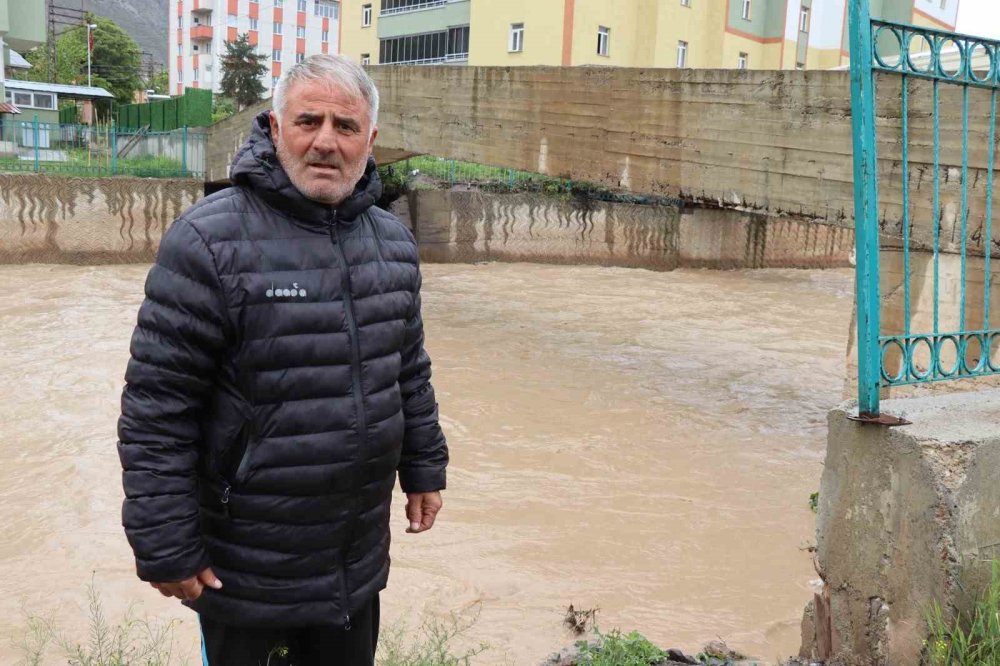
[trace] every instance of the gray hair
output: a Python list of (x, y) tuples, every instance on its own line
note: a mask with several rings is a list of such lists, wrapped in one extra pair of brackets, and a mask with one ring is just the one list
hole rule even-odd
[(288, 69), (282, 76), (274, 88), (272, 106), (274, 111), (280, 119), (285, 108), (287, 92), (294, 84), (305, 81), (322, 81), (336, 86), (357, 97), (362, 98), (368, 103), (372, 129), (377, 125), (379, 106), (379, 93), (374, 83), (362, 67), (341, 55), (317, 54), (306, 58)]

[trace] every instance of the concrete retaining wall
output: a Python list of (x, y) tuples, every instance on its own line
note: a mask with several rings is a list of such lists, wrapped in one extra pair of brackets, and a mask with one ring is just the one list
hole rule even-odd
[(101, 179), (56, 177), (39, 174), (0, 174), (0, 263), (80, 263), (87, 264), (153, 261), (162, 234), (172, 221), (202, 196), (203, 185), (200, 181), (114, 177)]
[(848, 403), (830, 412), (828, 446), (819, 496), (817, 560), (825, 585), (805, 615), (803, 654), (838, 664), (891, 665), (918, 664), (927, 632), (926, 613), (937, 600), (949, 615), (956, 609), (966, 609), (989, 576), (990, 559), (1000, 556), (1000, 484), (996, 484), (996, 471), (1000, 466), (1000, 391), (992, 390), (969, 395), (944, 395), (886, 401), (884, 409), (912, 420), (912, 425), (895, 428), (859, 424), (847, 418), (857, 405)]
[(681, 204), (651, 206), (554, 197), (534, 194), (493, 194), (476, 191), (421, 190), (409, 194), (409, 216), (426, 262), (529, 261), (552, 263), (612, 265), (667, 270), (679, 267), (731, 268), (830, 267), (847, 265), (854, 240), (852, 230), (793, 219), (774, 220), (762, 215), (733, 210), (685, 206)]
[[(533, 261), (553, 263), (619, 265), (665, 270), (681, 266), (720, 268), (821, 267), (846, 265), (854, 241), (850, 229), (795, 220), (772, 221), (764, 216), (727, 209), (693, 208), (679, 205), (647, 206), (559, 198), (536, 194), (492, 194), (475, 191), (420, 190), (395, 205), (394, 210), (413, 224), (425, 261), (461, 262), (478, 261)], [(123, 178), (85, 179), (25, 174), (0, 176), (0, 263), (44, 262), (65, 263), (145, 262), (153, 260), (161, 235), (173, 220), (203, 195), (200, 181)]]

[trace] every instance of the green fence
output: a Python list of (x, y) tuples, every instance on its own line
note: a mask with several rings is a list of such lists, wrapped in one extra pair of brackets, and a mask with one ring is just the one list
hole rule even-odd
[(166, 100), (160, 100), (143, 104), (131, 104), (118, 107), (116, 120), (119, 128), (128, 129), (139, 129), (148, 126), (151, 131), (162, 132), (188, 127), (206, 127), (212, 124), (212, 91), (205, 89), (186, 88), (184, 95)]
[(93, 177), (122, 176), (172, 178), (203, 178), (207, 132), (183, 128), (169, 132), (143, 132), (106, 125), (101, 126), (43, 123), (36, 119), (29, 121), (9, 121), (0, 129), (7, 143), (14, 148), (0, 153), (0, 172), (26, 172)]

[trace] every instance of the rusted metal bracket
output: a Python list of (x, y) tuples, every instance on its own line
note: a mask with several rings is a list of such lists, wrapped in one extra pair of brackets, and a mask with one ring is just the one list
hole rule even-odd
[(879, 425), (887, 427), (892, 427), (910, 425), (913, 423), (901, 417), (894, 416), (889, 414), (882, 413), (877, 415), (869, 414), (848, 415), (849, 420), (869, 424)]

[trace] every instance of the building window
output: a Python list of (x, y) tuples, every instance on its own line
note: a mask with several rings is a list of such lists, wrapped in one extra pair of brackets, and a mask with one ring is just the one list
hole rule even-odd
[(282, 52), (281, 49), (274, 49), (272, 52), (272, 61), (276, 62), (280, 62), (281, 60), (281, 56)]
[(333, 19), (338, 19), (339, 15), (339, 3), (331, 2), (328, 0), (316, 0), (314, 13), (317, 16), (325, 17)]
[(183, 70), (179, 70), (178, 73), (178, 83), (183, 83), (184, 78), (183, 75)]
[(366, 4), (362, 6), (362, 27), (370, 27), (372, 23), (372, 4)]
[(278, 76), (272, 76), (272, 87), (274, 87), (278, 84), (280, 77)]
[(946, 9), (947, 7), (947, 0), (941, 0), (940, 7), (942, 9)]
[(690, 7), (690, 0), (680, 0), (680, 5), (686, 7)]
[(298, 0), (297, 5), (297, 11), (304, 12), (308, 11), (307, 10), (307, 0)]
[(258, 30), (258, 19), (254, 18), (250, 18), (249, 21), (249, 29), (252, 30)]
[(250, 0), (248, 1), (252, 4), (259, 4), (259, 0)]
[(296, 37), (299, 38), (305, 38), (306, 36), (306, 30), (304, 26), (298, 26), (296, 29)]
[(597, 54), (603, 56), (608, 56), (609, 54), (610, 28), (599, 26), (597, 44)]
[(196, 53), (199, 52), (199, 45), (195, 44), (193, 44), (192, 47), (192, 52)]
[(361, 65), (365, 66), (370, 64), (370, 54), (368, 53), (361, 54), (360, 62), (361, 60)]
[(808, 32), (809, 30), (810, 8), (802, 6), (800, 11), (799, 26), (800, 32)]
[(193, 69), (193, 78), (192, 80), (196, 82), (199, 81), (199, 70), (197, 69)]
[(296, 63), (302, 63), (305, 58), (305, 54), (303, 53), (296, 53)]
[(748, 53), (744, 52), (740, 52), (738, 58), (737, 69), (744, 70), (748, 69)]
[(510, 26), (509, 45), (509, 52), (522, 52), (524, 45), (524, 23), (515, 23)]
[(687, 66), (687, 61), (688, 43), (685, 41), (678, 41), (677, 48), (677, 68), (683, 68)]
[(229, 14), (231, 15), (227, 15), (227, 25), (230, 27), (237, 27), (238, 23), (238, 17), (235, 15)]
[(282, 34), (283, 28), (283, 24), (280, 22), (274, 22), (273, 27), (273, 34), (280, 35)]
[(745, 20), (751, 20), (751, 0), (743, 0), (742, 7), (742, 18)]
[(47, 93), (34, 93), (34, 107), (42, 109), (55, 109), (55, 100), (54, 95)]
[(274, 0), (274, 7), (283, 7), (283, 0)]
[(469, 26), (461, 26), (442, 31), (380, 40), (379, 63), (384, 64), (428, 64), (467, 60), (469, 49)]
[(328, 42), (329, 40), (329, 31), (322, 31), (321, 36), (321, 41), (324, 42)]

